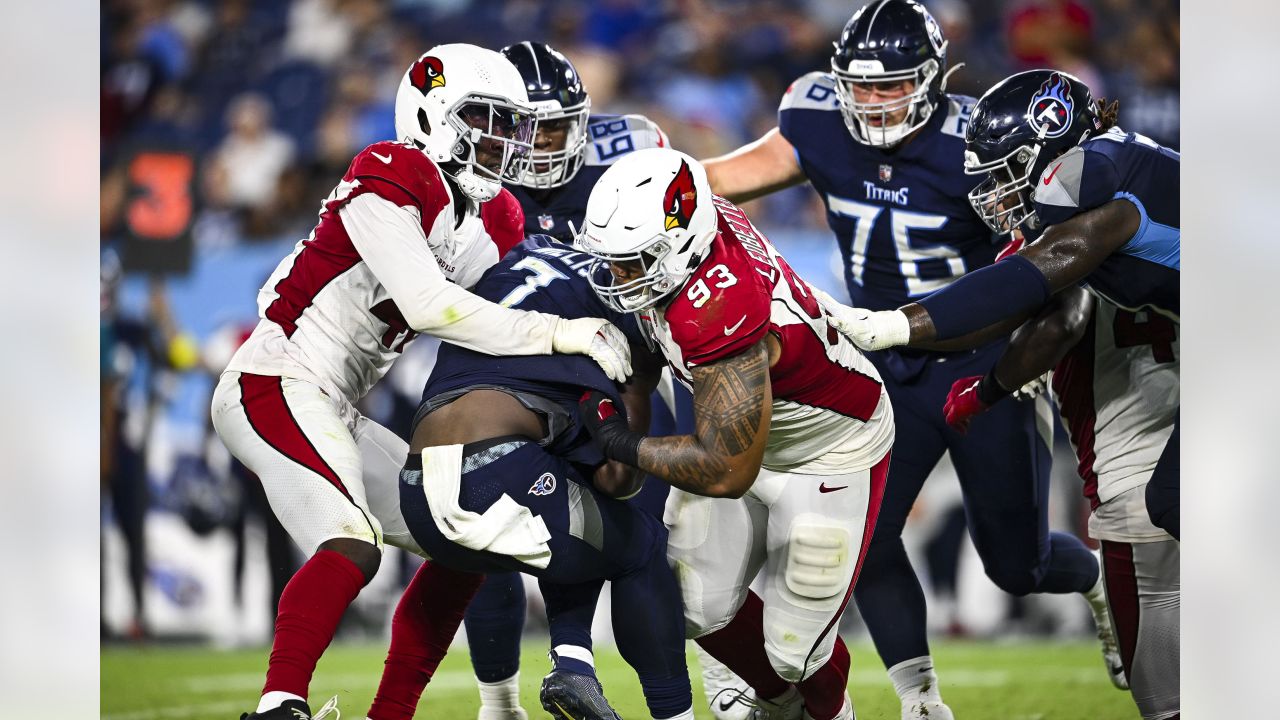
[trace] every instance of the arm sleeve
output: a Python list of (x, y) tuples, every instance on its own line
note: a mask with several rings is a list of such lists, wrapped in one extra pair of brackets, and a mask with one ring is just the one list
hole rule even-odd
[(917, 302), (928, 311), (939, 341), (960, 337), (1038, 308), (1050, 298), (1048, 282), (1038, 268), (1023, 256), (1014, 254), (998, 262), (965, 275), (945, 287)]
[(439, 268), (418, 219), (411, 211), (371, 194), (355, 197), (340, 209), (339, 215), (356, 250), (375, 276), (387, 290), (411, 328), (468, 349), (492, 355), (551, 354), (553, 333), (559, 317), (548, 314), (504, 308), (473, 294), (448, 280)]

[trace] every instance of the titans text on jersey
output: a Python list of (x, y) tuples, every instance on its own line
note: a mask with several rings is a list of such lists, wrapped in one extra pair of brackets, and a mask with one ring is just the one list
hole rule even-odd
[(964, 132), (974, 99), (950, 94), (911, 141), (889, 150), (858, 143), (842, 120), (833, 77), (828, 73), (812, 72), (796, 80), (783, 97), (779, 111), (779, 130), (795, 149), (800, 166), (826, 206), (828, 224), (836, 236), (845, 268), (845, 280), (854, 305), (872, 309), (894, 309), (944, 286), (962, 274), (992, 263), (996, 252), (991, 232), (969, 206), (965, 195), (977, 184), (963, 169)]

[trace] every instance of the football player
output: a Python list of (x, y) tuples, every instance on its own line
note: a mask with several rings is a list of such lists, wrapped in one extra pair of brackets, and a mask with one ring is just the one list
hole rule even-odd
[[(1122, 310), (1151, 313), (1178, 322), (1180, 309), (1179, 154), (1135, 133), (1127, 133), (1115, 125), (1117, 105), (1096, 105), (1086, 84), (1069, 74), (1052, 70), (1034, 70), (1010, 76), (986, 92), (976, 105), (966, 132), (966, 169), (987, 177), (969, 196), (972, 204), (995, 231), (1019, 230), (1028, 243), (1016, 253), (921, 300), (896, 310), (836, 309), (839, 324), (866, 350), (963, 338), (969, 342), (1017, 324), (1041, 307), (1053, 294), (1081, 283)], [(1179, 426), (1177, 420), (1145, 493), (1151, 523), (1179, 538)], [(1136, 330), (1143, 335), (1163, 333), (1148, 322)]]
[[(813, 72), (796, 80), (782, 98), (777, 126), (751, 145), (705, 163), (714, 191), (738, 202), (808, 180), (821, 197), (843, 259), (846, 287), (855, 305), (875, 309), (895, 308), (947, 285), (963, 274), (991, 264), (997, 252), (992, 233), (964, 199), (976, 183), (964, 171), (964, 134), (975, 100), (945, 92), (948, 47), (933, 16), (914, 0), (874, 0), (852, 15), (835, 46), (830, 72)], [(902, 528), (922, 486), (944, 453), (949, 453), (960, 481), (971, 537), (988, 576), (997, 586), (1017, 596), (1035, 592), (1084, 593), (1104, 636), (1103, 647), (1113, 682), (1124, 685), (1113, 640), (1107, 633), (1106, 605), (1097, 560), (1076, 536), (1049, 531), (1046, 502), (1051, 455), (1047, 441), (1049, 410), (1031, 403), (1009, 403), (994, 409), (988, 421), (964, 438), (948, 429), (937, 412), (953, 382), (991, 367), (1004, 344), (997, 339), (966, 353), (903, 349), (868, 354), (886, 382), (898, 425), (897, 460), (855, 599), (901, 701), (902, 718), (950, 719), (952, 714), (943, 701), (928, 644), (925, 599), (901, 539)]]
[(1178, 541), (1150, 522), (1145, 503), (1146, 488), (1177, 421), (1179, 404), (1179, 323), (1153, 312), (1124, 310), (1080, 288), (1068, 288), (1055, 295), (1036, 318), (1018, 330), (998, 362), (987, 375), (957, 380), (945, 406), (947, 422), (960, 431), (982, 425), (980, 415), (1007, 395), (1002, 387), (1022, 387), (1052, 369), (1052, 387), (1079, 460), (1078, 468), (1092, 511), (1089, 523), (1090, 535), (1101, 542), (1108, 597), (1126, 675), (1144, 720), (1168, 720), (1180, 715), (1179, 673), (1180, 555)]
[[(500, 52), (519, 70), (538, 123), (529, 162), (519, 176), (504, 185), (520, 203), (524, 214), (526, 234), (547, 234), (565, 243), (573, 242), (572, 228), (581, 227), (589, 192), (600, 175), (618, 158), (637, 149), (667, 146), (667, 139), (655, 123), (639, 115), (592, 114), (590, 98), (573, 64), (562, 54), (544, 43), (527, 41), (504, 47)], [(481, 699), (478, 720), (523, 720), (525, 715), (519, 704), (519, 679), (520, 643), (526, 604), (524, 585), (518, 572), (490, 572), (465, 614), (466, 635)], [(660, 518), (667, 487), (664, 483), (646, 483), (635, 501)], [(677, 429), (658, 405), (650, 432), (668, 435)], [(684, 416), (691, 412), (689, 393), (674, 389), (667, 378), (663, 383), (668, 395), (683, 403)], [(560, 649), (591, 661), (591, 644)], [(672, 404), (671, 417), (679, 415)]]
[[(411, 532), (435, 563), (471, 579), (419, 588), (421, 597), (453, 596), (465, 603), (480, 581), (472, 572), (528, 573), (539, 578), (549, 619), (555, 667), (542, 683), (541, 705), (558, 720), (618, 720), (603, 695), (590, 663), (590, 625), (602, 581), (614, 584), (614, 629), (621, 654), (637, 671), (652, 717), (693, 720), (691, 691), (684, 659), (684, 626), (678, 586), (666, 559), (666, 531), (658, 518), (616, 498), (636, 493), (641, 474), (620, 463), (606, 463), (577, 417), (577, 403), (586, 388), (601, 393), (620, 409), (624, 393), (588, 359), (571, 356), (490, 357), (445, 343), (441, 348), (414, 424), (410, 456), (401, 474), (400, 506)], [(584, 277), (594, 260), (546, 236), (534, 236), (517, 246), (474, 287), (476, 294), (503, 306), (576, 317), (605, 317), (624, 327), (642, 359), (649, 355), (634, 319), (606, 309)], [(368, 716), (376, 720), (411, 720), (422, 689), (442, 657), (459, 623), (460, 611), (419, 613), (401, 604), (393, 621), (392, 645), (380, 689)], [(648, 396), (662, 363), (653, 355), (625, 391), (635, 429), (647, 428)], [(411, 632), (395, 631), (410, 623), (419, 626)]]
[(619, 381), (629, 372), (629, 351), (617, 328), (598, 318), (563, 319), (553, 315), (503, 308), (465, 290), (524, 235), (520, 206), (501, 186), (502, 179), (518, 176), (530, 150), (535, 124), (519, 74), (502, 55), (467, 44), (435, 46), (410, 66), (400, 84), (396, 104), (397, 142), (377, 142), (359, 153), (322, 208), (316, 228), (279, 265), (258, 294), (260, 322), (224, 370), (212, 398), (212, 424), (232, 454), (260, 478), (275, 515), (310, 558), (292, 578), (281, 597), (264, 693), (250, 720), (297, 720), (312, 717), (306, 699), (310, 678), (345, 609), (379, 568), (384, 540), (419, 552), (399, 514), (395, 480), (408, 446), (393, 433), (361, 416), (353, 407), (417, 333), (428, 333), (487, 354), (587, 353)]
[[(597, 293), (614, 309), (637, 314), (675, 373), (694, 392), (694, 434), (650, 438), (629, 430), (600, 392), (583, 399), (582, 413), (606, 456), (642, 469), (674, 487), (666, 509), (670, 557), (680, 579), (689, 635), (749, 684), (765, 717), (853, 718), (853, 709), (845, 689), (850, 658), (835, 629), (850, 596), (879, 510), (893, 442), (893, 414), (876, 369), (830, 325), (811, 288), (797, 275), (737, 206), (713, 194), (699, 162), (672, 149), (653, 149), (634, 152), (609, 168), (593, 188), (578, 245), (607, 265), (613, 277), (602, 283), (593, 275)], [(762, 571), (762, 598), (747, 587)]]

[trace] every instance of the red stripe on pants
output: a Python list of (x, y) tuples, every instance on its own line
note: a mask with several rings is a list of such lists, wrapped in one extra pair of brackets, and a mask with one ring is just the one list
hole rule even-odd
[(351, 496), (337, 474), (321, 456), (295, 419), (285, 400), (282, 389), (282, 379), (277, 376), (263, 376), (242, 372), (239, 381), (242, 396), (241, 402), (249, 422), (256, 433), (273, 448), (295, 462), (325, 478), (351, 501)]
[(1104, 564), (1107, 597), (1117, 634), (1123, 666), (1127, 676), (1132, 678), (1132, 665), (1136, 650), (1140, 618), (1140, 608), (1132, 544), (1103, 540), (1101, 544)]
[(826, 636), (836, 625), (846, 608), (851, 597), (872, 538), (883, 498), (891, 456), (891, 452), (870, 469), (871, 483), (863, 535), (858, 558), (847, 590), (839, 608), (817, 639), (806, 657), (806, 663)]

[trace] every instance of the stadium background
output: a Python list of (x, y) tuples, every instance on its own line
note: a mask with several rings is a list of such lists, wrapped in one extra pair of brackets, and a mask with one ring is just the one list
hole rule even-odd
[[(235, 0), (123, 0), (103, 3), (101, 24), (102, 438), (102, 638), (109, 642), (193, 642), (218, 647), (264, 647), (279, 587), (301, 558), (271, 520), (252, 478), (238, 472), (207, 425), (208, 394), (236, 341), (256, 322), (255, 292), (279, 259), (312, 227), (319, 204), (360, 148), (393, 135), (393, 93), (406, 66), (430, 45), (461, 40), (495, 48), (525, 39), (544, 40), (568, 54), (582, 73), (597, 112), (637, 112), (657, 120), (677, 148), (703, 158), (735, 148), (773, 126), (777, 101), (792, 78), (827, 66), (831, 44), (857, 3), (749, 0), (557, 2), (461, 0), (302, 0), (270, 2)], [(926, 1), (949, 41), (949, 65), (965, 62), (948, 89), (975, 95), (1010, 72), (1044, 65), (1066, 69), (1086, 80), (1097, 95), (1121, 100), (1121, 125), (1179, 148), (1179, 23), (1177, 3), (1125, 0), (1000, 2)], [(1010, 599), (986, 582), (964, 534), (954, 480), (944, 468), (925, 488), (908, 540), (930, 592), (931, 623), (938, 633), (994, 640), (1035, 637), (1081, 640), (1090, 633), (1086, 609), (1074, 598)], [(840, 296), (839, 263), (816, 196), (804, 185), (748, 205), (748, 210), (804, 277)], [(363, 405), (367, 415), (402, 431), (430, 362), (431, 343), (422, 338)], [(358, 602), (339, 640), (380, 642), (398, 590), (413, 563), (391, 551), (383, 571)], [(1055, 525), (1084, 533), (1074, 461), (1059, 437), (1053, 513)], [(862, 633), (854, 611), (841, 630), (856, 641)], [(526, 632), (540, 632), (535, 609)]]

